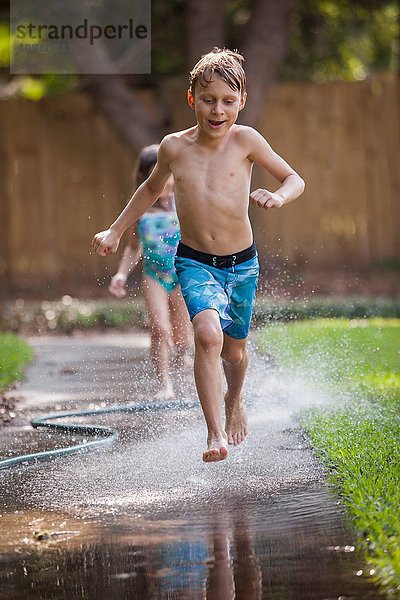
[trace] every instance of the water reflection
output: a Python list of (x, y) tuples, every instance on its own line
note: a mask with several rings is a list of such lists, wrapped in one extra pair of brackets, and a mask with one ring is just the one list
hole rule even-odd
[(155, 552), (151, 552), (151, 563), (158, 568), (148, 574), (153, 582), (157, 597), (201, 598), (227, 600), (234, 598), (257, 600), (262, 597), (262, 572), (254, 550), (247, 520), (237, 514), (232, 520), (230, 514), (215, 512), (209, 519), (206, 536), (194, 539), (168, 541), (159, 544)]
[(212, 536), (213, 560), (210, 564), (206, 589), (208, 598), (220, 598), (226, 600), (233, 598), (243, 598), (243, 600), (258, 600), (262, 595), (262, 574), (260, 565), (255, 553), (253, 542), (250, 532), (247, 516), (242, 514), (240, 519), (236, 514), (233, 523), (225, 522), (230, 520), (223, 516), (222, 522), (220, 516), (216, 515)]
[[(0, 598), (15, 600), (25, 597), (33, 600), (54, 599), (93, 599), (121, 600), (125, 599), (227, 600), (232, 598), (247, 600), (316, 600), (353, 597), (376, 600), (378, 593), (364, 579), (356, 576), (363, 563), (353, 552), (345, 552), (350, 537), (344, 522), (338, 519), (336, 499), (316, 484), (310, 489), (279, 494), (269, 498), (248, 500), (216, 497), (214, 506), (182, 505), (178, 503), (157, 516), (133, 514), (99, 516), (94, 518), (52, 511), (27, 510), (5, 514), (1, 516), (0, 567)], [(48, 538), (38, 542), (32, 533), (39, 528), (49, 531)], [(65, 535), (51, 535), (64, 530)]]

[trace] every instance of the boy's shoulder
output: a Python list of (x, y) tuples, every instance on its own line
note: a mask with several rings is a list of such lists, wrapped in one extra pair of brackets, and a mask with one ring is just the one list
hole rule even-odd
[(161, 143), (166, 146), (170, 146), (179, 143), (183, 143), (191, 139), (195, 133), (196, 129), (198, 129), (194, 126), (180, 131), (170, 133), (165, 135)]
[(160, 144), (160, 149), (162, 153), (169, 156), (174, 155), (185, 145), (191, 142), (195, 133), (196, 128), (195, 126), (190, 128), (165, 135)]
[(250, 126), (238, 124), (236, 124), (232, 127), (232, 131), (234, 135), (243, 140), (252, 140), (260, 136), (261, 135), (257, 130)]
[(266, 141), (264, 137), (257, 130), (250, 126), (244, 125), (240, 125), (235, 124), (231, 130), (231, 134), (235, 142), (242, 150), (246, 154), (250, 155), (261, 143), (265, 143)]

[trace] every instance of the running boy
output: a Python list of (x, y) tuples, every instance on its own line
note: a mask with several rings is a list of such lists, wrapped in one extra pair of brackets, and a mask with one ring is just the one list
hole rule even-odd
[[(127, 205), (109, 229), (94, 235), (92, 246), (101, 256), (116, 251), (121, 237), (125, 230), (140, 218), (159, 197), (170, 174), (174, 174), (176, 207), (181, 229), (181, 241), (178, 247), (175, 264), (183, 295), (193, 324), (195, 345), (194, 373), (197, 390), (208, 430), (207, 449), (202, 455), (205, 462), (224, 460), (228, 454), (227, 444), (239, 445), (248, 433), (247, 418), (243, 403), (242, 391), (248, 360), (246, 341), (248, 336), (258, 277), (257, 255), (248, 214), (249, 199), (260, 208), (279, 208), (300, 196), (304, 189), (304, 181), (270, 146), (255, 129), (235, 123), (246, 102), (246, 84), (242, 56), (234, 51), (215, 49), (200, 59), (191, 72), (188, 102), (195, 114), (196, 125), (189, 129), (168, 135), (161, 142), (156, 166), (147, 180), (138, 188)], [(281, 186), (274, 193), (260, 188), (250, 194), (251, 173), (255, 162), (274, 176)], [(222, 424), (221, 405), (223, 385), (220, 357), (227, 382), (225, 398), (225, 429)]]

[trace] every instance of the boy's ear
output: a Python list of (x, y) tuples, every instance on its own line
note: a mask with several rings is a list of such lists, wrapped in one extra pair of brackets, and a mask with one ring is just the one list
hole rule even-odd
[(189, 89), (187, 93), (187, 100), (190, 107), (193, 111), (195, 108), (195, 103), (193, 95), (190, 89)]
[(247, 97), (247, 92), (244, 92), (241, 98), (239, 106), (239, 111), (241, 111), (244, 107), (246, 103)]

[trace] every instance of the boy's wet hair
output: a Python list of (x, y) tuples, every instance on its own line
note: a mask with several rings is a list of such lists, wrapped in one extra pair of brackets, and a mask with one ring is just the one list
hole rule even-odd
[(234, 90), (239, 92), (242, 96), (246, 90), (246, 77), (243, 67), (244, 57), (236, 51), (214, 47), (212, 51), (207, 54), (202, 56), (190, 73), (189, 81), (190, 85), (189, 89), (194, 97), (196, 83), (199, 83), (202, 87), (206, 87), (211, 82), (214, 72)]
[(137, 185), (139, 185), (147, 179), (157, 162), (157, 157), (159, 146), (159, 144), (153, 144), (143, 148), (140, 152), (138, 158), (136, 177)]

